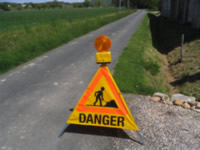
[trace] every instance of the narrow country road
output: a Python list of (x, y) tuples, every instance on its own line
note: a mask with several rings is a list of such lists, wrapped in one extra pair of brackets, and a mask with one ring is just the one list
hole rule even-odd
[(104, 34), (111, 38), (112, 42), (112, 46), (111, 50), (112, 54), (112, 63), (108, 66), (112, 70), (120, 54), (137, 28), (146, 13), (146, 10), (138, 10), (137, 12), (113, 23), (105, 26), (97, 30), (79, 38), (48, 53), (22, 66), (1, 76), (0, 77), (0, 150), (80, 150), (91, 150), (114, 149), (114, 137), (106, 136), (107, 132), (112, 132), (109, 130), (99, 128), (100, 131), (96, 131), (103, 134), (102, 136), (95, 135), (96, 128), (88, 134), (82, 134), (82, 132), (89, 129), (86, 127), (82, 127), (79, 129), (69, 129), (69, 131), (75, 130), (79, 130), (78, 133), (67, 132), (60, 138), (57, 137), (59, 133), (64, 126), (65, 122), (71, 113), (71, 111), (76, 105), (93, 76), (99, 67), (96, 63), (95, 49), (93, 45), (95, 38), (101, 34)]

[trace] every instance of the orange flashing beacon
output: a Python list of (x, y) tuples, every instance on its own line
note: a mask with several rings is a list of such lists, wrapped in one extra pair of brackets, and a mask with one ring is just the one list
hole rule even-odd
[(102, 34), (103, 35), (98, 36), (95, 41), (94, 44), (95, 47), (98, 52), (96, 54), (96, 61), (98, 64), (102, 64), (111, 63), (111, 52), (108, 52), (111, 47), (111, 42), (110, 38)]

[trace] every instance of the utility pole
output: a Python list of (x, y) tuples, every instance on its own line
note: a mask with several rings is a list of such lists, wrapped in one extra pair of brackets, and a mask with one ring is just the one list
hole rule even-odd
[(119, 13), (121, 10), (121, 0), (119, 0)]
[(128, 10), (130, 7), (130, 0), (128, 0), (127, 4), (128, 6)]
[(181, 39), (181, 44), (180, 57), (180, 61), (181, 63), (183, 58), (183, 54), (184, 42), (184, 34), (182, 34)]

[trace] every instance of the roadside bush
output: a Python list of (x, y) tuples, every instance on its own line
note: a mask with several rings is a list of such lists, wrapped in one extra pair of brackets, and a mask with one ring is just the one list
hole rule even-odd
[(85, 0), (84, 3), (84, 4), (85, 7), (89, 7), (90, 5), (90, 1), (89, 0)]
[(144, 63), (144, 66), (147, 71), (148, 71), (153, 75), (157, 75), (160, 71), (160, 67), (156, 62), (148, 61)]
[(0, 3), (0, 9), (4, 11), (10, 11), (10, 8), (8, 3)]
[(80, 8), (84, 7), (84, 4), (82, 3), (73, 3), (73, 8)]

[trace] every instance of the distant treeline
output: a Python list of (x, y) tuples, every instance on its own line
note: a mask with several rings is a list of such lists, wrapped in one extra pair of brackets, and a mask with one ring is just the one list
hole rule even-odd
[[(156, 9), (160, 9), (161, 0), (121, 0), (121, 5), (124, 6), (132, 8), (141, 8)], [(112, 4), (116, 6), (120, 6), (119, 5), (120, 0), (112, 0)]]
[(54, 8), (62, 8), (66, 6), (71, 6), (71, 4), (69, 3), (67, 3), (54, 1), (53, 2), (41, 3), (26, 3), (22, 4), (14, 3), (7, 3), (9, 2), (0, 3), (0, 10), (6, 11), (10, 11), (12, 9), (18, 10), (30, 8), (37, 9), (41, 10), (39, 9)]
[(54, 2), (38, 3), (26, 3), (22, 4), (14, 3), (7, 3), (9, 2), (0, 3), (0, 10), (6, 11), (10, 11), (12, 9), (19, 10), (29, 8), (41, 10), (39, 9), (59, 8), (71, 7), (78, 8), (83, 8), (94, 7), (98, 7), (111, 6), (112, 4), (112, 0), (86, 0), (83, 2), (69, 3), (59, 2), (56, 0), (52, 1)]
[(39, 9), (57, 8), (63, 8), (68, 7), (79, 8), (98, 7), (105, 7), (110, 6), (115, 7), (119, 7), (119, 2), (121, 1), (121, 7), (132, 8), (142, 8), (155, 9), (159, 9), (160, 7), (161, 0), (88, 0), (84, 0), (84, 2), (70, 3), (59, 2), (56, 0), (52, 2), (42, 3), (26, 3), (22, 4), (12, 3), (3, 2), (5, 3), (0, 3), (0, 10), (6, 11), (10, 11), (12, 9), (20, 10), (22, 9), (31, 8), (41, 10)]
[(85, 8), (90, 7), (99, 7), (112, 6), (112, 0), (84, 0), (84, 2), (80, 2), (74, 3), (72, 4), (74, 8), (82, 8), (87, 7)]
[[(132, 8), (142, 8), (155, 9), (159, 9), (160, 7), (161, 0), (121, 0), (121, 7)], [(119, 7), (120, 0), (84, 0), (84, 2), (80, 3), (82, 2), (77, 3), (73, 3), (73, 7), (79, 8), (86, 7), (97, 7), (110, 6)]]

